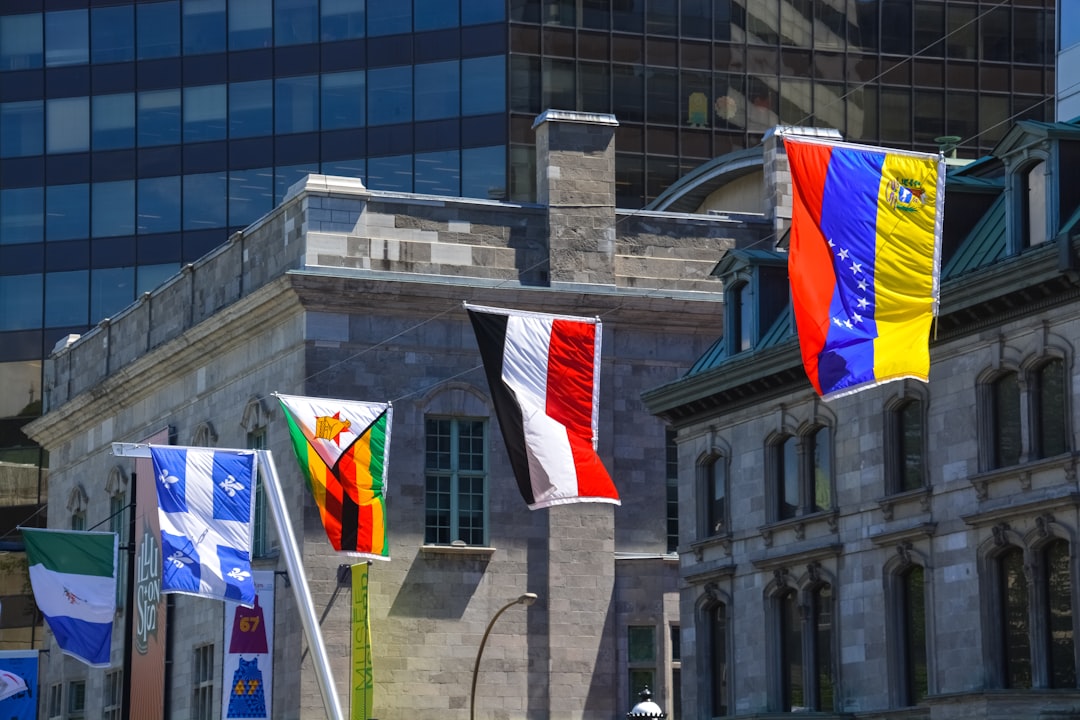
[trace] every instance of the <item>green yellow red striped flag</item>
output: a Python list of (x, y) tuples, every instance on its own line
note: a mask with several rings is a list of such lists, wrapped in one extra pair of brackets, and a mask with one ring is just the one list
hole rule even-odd
[(278, 394), (288, 423), (294, 451), (316, 504), (330, 543), (337, 551), (379, 559), (389, 559), (386, 523), (385, 489), (392, 420), (392, 408), (389, 404), (283, 395)]

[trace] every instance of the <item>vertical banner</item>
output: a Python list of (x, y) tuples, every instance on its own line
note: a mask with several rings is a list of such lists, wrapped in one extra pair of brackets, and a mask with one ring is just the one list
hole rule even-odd
[(353, 638), (352, 657), (352, 679), (351, 720), (368, 720), (372, 717), (373, 695), (373, 676), (371, 651), (368, 594), (369, 580), (369, 564), (365, 562), (352, 566), (352, 602), (351, 625)]
[(38, 650), (28, 651), (0, 651), (0, 717), (4, 720), (37, 720), (38, 679)]
[(233, 601), (225, 601), (222, 710), (221, 717), (225, 719), (237, 718), (269, 720), (272, 716), (273, 639), (274, 616), (274, 571), (252, 571), (256, 595), (254, 607), (245, 607)]
[[(134, 537), (135, 549), (134, 576), (128, 580), (133, 583), (133, 607), (126, 608), (128, 622), (132, 623), (132, 636), (130, 666), (130, 720), (161, 720), (164, 716), (166, 641), (166, 601), (161, 592), (162, 570), (162, 558), (157, 496), (152, 460), (148, 457), (135, 459), (136, 524)], [(144, 440), (151, 444), (166, 444), (170, 441), (167, 427)]]

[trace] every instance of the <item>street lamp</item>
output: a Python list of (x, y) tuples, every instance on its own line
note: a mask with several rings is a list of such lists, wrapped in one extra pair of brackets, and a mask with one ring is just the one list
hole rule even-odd
[(533, 605), (537, 598), (537, 594), (531, 593), (525, 593), (502, 607), (496, 612), (488, 623), (479, 646), (474, 666), (470, 696), (470, 720), (474, 720), (475, 716), (475, 699), (478, 671), (482, 654), (489, 635), (496, 621), (504, 611), (516, 605), (521, 604), (527, 606)]

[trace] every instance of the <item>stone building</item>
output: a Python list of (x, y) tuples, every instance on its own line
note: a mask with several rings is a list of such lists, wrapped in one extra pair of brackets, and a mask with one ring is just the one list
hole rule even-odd
[[(1080, 295), (1077, 224), (1080, 219), (1080, 126), (1022, 121), (1008, 131), (989, 157), (950, 171), (946, 188), (940, 313), (932, 333), (929, 383), (897, 381), (824, 403), (813, 391), (802, 367), (790, 311), (782, 230), (790, 217), (790, 183), (781, 143), (771, 136), (758, 159), (780, 241), (730, 250), (713, 271), (722, 282), (728, 321), (721, 336), (685, 376), (646, 392), (646, 406), (676, 430), (680, 522), (679, 555), (683, 718), (775, 717), (774, 713), (817, 712), (814, 717), (930, 720), (1080, 717), (1078, 679), (1080, 492), (1077, 482)], [(716, 188), (698, 187), (698, 197), (716, 196)]]
[[(117, 315), (56, 349), (47, 363), (45, 413), (27, 429), (50, 452), (49, 525), (71, 527), (62, 507), (74, 496), (89, 528), (124, 506), (133, 461), (109, 453), (112, 442), (139, 442), (165, 427), (176, 444), (270, 448), (276, 460), (342, 704), (348, 706), (350, 638), (349, 587), (338, 587), (338, 569), (350, 559), (332, 553), (291, 452), (285, 423), (272, 392), (395, 403), (387, 503), (392, 560), (369, 570), (376, 718), (440, 719), (469, 712), (473, 660), (486, 624), (500, 606), (527, 591), (540, 596), (535, 605), (505, 613), (489, 638), (476, 694), (479, 718), (613, 718), (630, 710), (643, 683), (666, 708), (676, 708), (678, 607), (673, 464), (663, 423), (644, 409), (641, 392), (676, 379), (708, 348), (722, 322), (721, 299), (710, 271), (726, 249), (759, 238), (769, 230), (759, 214), (728, 218), (614, 209), (614, 117), (549, 111), (537, 119), (539, 203), (525, 204), (370, 191), (355, 179), (312, 175), (292, 187), (282, 205)], [(622, 496), (622, 506), (579, 503), (530, 513), (517, 493), (462, 300), (487, 305), (602, 318), (603, 326), (599, 451)], [(171, 718), (217, 717), (222, 697), (223, 604), (177, 594), (169, 610), (167, 694)], [(322, 718), (322, 704), (292, 596), (282, 577), (275, 582), (274, 717)], [(41, 677), (42, 713), (81, 702), (86, 717), (119, 717), (109, 698), (123, 663), (124, 607), (118, 613), (110, 669), (91, 669), (59, 653), (50, 635)], [(475, 441), (471, 468), (482, 481), (482, 524), (465, 528), (462, 451), (453, 450), (450, 534), (439, 538), (434, 528), (429, 441), (438, 434)], [(256, 569), (284, 571), (273, 527), (256, 533)]]

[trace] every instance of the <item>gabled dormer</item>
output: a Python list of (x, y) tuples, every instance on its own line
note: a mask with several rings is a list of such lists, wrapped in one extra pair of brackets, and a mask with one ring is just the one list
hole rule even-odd
[(1064, 223), (1075, 214), (1080, 206), (1080, 127), (1072, 123), (1053, 123), (1027, 120), (1019, 122), (1005, 135), (991, 153), (1005, 165), (1005, 203), (1007, 254), (1011, 255), (1056, 239)]
[(789, 289), (787, 273), (787, 255), (773, 251), (749, 249), (734, 249), (727, 252), (714, 269), (712, 275), (720, 278), (724, 286), (724, 344), (727, 358), (755, 348), (763, 336), (775, 323), (789, 303)]

